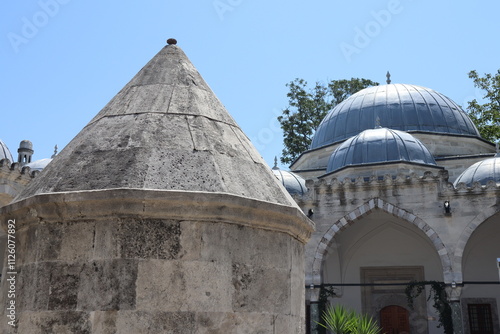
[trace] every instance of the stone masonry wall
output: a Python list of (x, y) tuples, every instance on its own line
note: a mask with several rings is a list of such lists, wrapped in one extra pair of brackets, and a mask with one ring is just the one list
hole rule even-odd
[[(209, 220), (159, 218), (158, 202), (147, 204), (148, 200), (138, 199), (128, 204), (118, 198), (107, 202), (107, 210), (94, 206), (96, 212), (92, 213), (92, 201), (72, 202), (75, 208), (67, 209), (63, 203), (55, 203), (20, 206), (2, 217), (2, 223), (7, 219), (17, 219), (17, 294), (16, 299), (18, 327), (16, 331), (3, 321), (2, 333), (269, 333), (303, 333), (304, 315), (304, 267), (303, 242), (289, 234), (250, 226), (266, 208), (246, 217), (248, 224), (244, 225), (227, 221), (222, 217)], [(131, 215), (120, 208), (140, 206), (148, 208)], [(2, 301), (6, 300), (6, 285), (4, 279), (2, 289)], [(196, 203), (185, 203), (184, 210), (191, 204), (192, 212), (196, 211)], [(273, 226), (273, 218), (269, 217), (269, 226)], [(6, 313), (4, 301), (2, 305), (4, 317)]]

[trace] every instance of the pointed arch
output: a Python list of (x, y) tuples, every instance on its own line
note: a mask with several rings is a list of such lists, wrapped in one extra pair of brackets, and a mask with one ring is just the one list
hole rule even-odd
[(455, 274), (454, 280), (457, 282), (463, 282), (463, 255), (466, 247), (472, 235), (477, 229), (481, 224), (493, 216), (500, 212), (497, 206), (491, 206), (491, 207), (483, 209), (483, 211), (467, 224), (460, 237), (456, 245), (453, 258), (453, 271)]
[(380, 209), (387, 213), (397, 217), (414, 225), (419, 229), (426, 234), (432, 244), (439, 255), (445, 280), (452, 275), (451, 260), (447, 249), (438, 234), (424, 221), (420, 218), (409, 212), (385, 201), (379, 198), (374, 198), (360, 206), (337, 221), (326, 231), (318, 245), (314, 257), (312, 269), (312, 284), (318, 285), (322, 283), (322, 268), (325, 255), (335, 235), (348, 226), (353, 224), (358, 220), (376, 209)]

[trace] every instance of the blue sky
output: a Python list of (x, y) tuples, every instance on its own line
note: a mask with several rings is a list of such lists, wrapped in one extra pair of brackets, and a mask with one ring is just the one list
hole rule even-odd
[(303, 78), (310, 83), (355, 77), (362, 77), (384, 83), (387, 70), (391, 71), (393, 83), (416, 84), (434, 89), (448, 96), (464, 107), (468, 100), (482, 97), (466, 74), (474, 68), (481, 74), (496, 72), (500, 67), (499, 19), (500, 3), (492, 0), (472, 2), (413, 0), (332, 1), (258, 0), (140, 1), (25, 0), (21, 1), (3, 1), (0, 5), (0, 22), (1, 118), (0, 137), (8, 146), (15, 157), (20, 140), (29, 139), (34, 143), (34, 160), (50, 157), (56, 143), (61, 150), (147, 62), (164, 46), (167, 38), (173, 37), (270, 165), (282, 149), (282, 133), (276, 118), (287, 105), (286, 84), (296, 78)]

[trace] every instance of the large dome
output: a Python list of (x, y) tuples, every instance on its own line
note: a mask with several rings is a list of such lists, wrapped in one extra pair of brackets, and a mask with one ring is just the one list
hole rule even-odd
[(358, 135), (347, 140), (338, 147), (332, 154), (329, 160), (326, 173), (334, 172), (348, 166), (355, 166), (380, 163), (395, 162), (406, 162), (436, 166), (435, 160), (426, 147), (417, 139), (410, 134), (401, 131), (384, 128), (377, 128), (363, 131)]
[(468, 168), (455, 180), (454, 184), (455, 188), (459, 183), (463, 183), (470, 187), (476, 182), (478, 182), (482, 185), (486, 185), (489, 181), (493, 181), (500, 185), (500, 156), (498, 153), (495, 157), (486, 159), (482, 161), (478, 162), (474, 164)]
[(1, 139), (0, 141), (0, 160), (4, 159), (8, 159), (12, 164), (14, 161), (12, 155), (10, 151), (6, 145)]
[(464, 111), (455, 102), (443, 95), (431, 89), (413, 85), (401, 84), (390, 84), (386, 85), (376, 86), (361, 90), (333, 108), (323, 120), (316, 131), (310, 148), (314, 149), (345, 140), (360, 133), (364, 130), (373, 128), (377, 125), (393, 129), (405, 131), (414, 131), (480, 137), (479, 132)]

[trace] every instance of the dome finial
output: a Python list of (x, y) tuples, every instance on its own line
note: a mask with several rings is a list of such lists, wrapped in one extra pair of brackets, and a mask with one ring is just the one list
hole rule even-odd
[(377, 116), (376, 119), (375, 124), (375, 128), (381, 128), (382, 126), (381, 127), (381, 122), (379, 116)]
[(167, 39), (167, 44), (170, 45), (175, 45), (177, 44), (177, 40), (174, 38), (171, 38)]
[(57, 143), (54, 148), (54, 152), (52, 156), (51, 157), (52, 159), (56, 157), (54, 156), (56, 156), (58, 152), (58, 148)]
[(391, 78), (390, 80), (391, 75), (389, 71), (388, 70), (386, 74), (387, 80), (386, 79), (387, 84), (390, 84), (391, 82)]
[(277, 164), (278, 164), (277, 156), (275, 156), (274, 161), (274, 165), (272, 169), (275, 170), (279, 170), (279, 168)]

